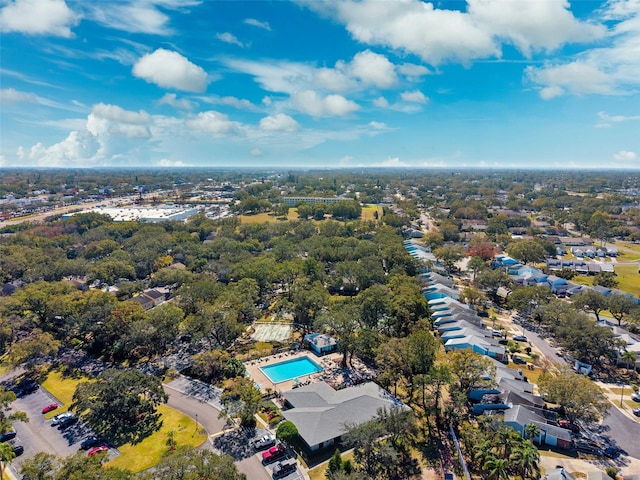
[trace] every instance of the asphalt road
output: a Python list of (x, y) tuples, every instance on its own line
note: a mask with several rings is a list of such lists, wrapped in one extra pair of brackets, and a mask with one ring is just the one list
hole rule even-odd
[[(164, 386), (165, 390), (169, 396), (168, 405), (197, 420), (206, 430), (210, 436), (222, 432), (225, 426), (225, 421), (217, 418), (220, 410), (209, 402), (215, 402), (218, 396), (208, 390), (203, 390), (201, 383), (184, 377), (171, 383), (175, 386)], [(228, 453), (235, 457), (235, 466), (251, 480), (271, 480), (271, 471), (261, 464), (261, 454), (244, 455), (238, 456), (234, 454), (233, 448), (214, 448), (211, 438), (202, 446), (220, 453)], [(295, 480), (298, 476), (292, 475), (290, 480)], [(265, 433), (259, 431), (256, 436)], [(192, 395), (199, 395), (201, 399)], [(182, 392), (190, 392), (188, 394)], [(244, 447), (248, 447), (247, 443)]]
[[(637, 421), (629, 418), (618, 410), (615, 404), (610, 407), (609, 413), (604, 419), (601, 424), (603, 428), (602, 436), (609, 438), (613, 444), (622, 449), (629, 456), (640, 459), (640, 425)], [(568, 363), (556, 354), (557, 350), (549, 345), (547, 341), (534, 332), (524, 329), (525, 333), (530, 343), (536, 347), (542, 354), (555, 363), (566, 364)]]
[(170, 396), (167, 405), (187, 415), (192, 418), (197, 419), (198, 423), (210, 434), (214, 434), (223, 430), (226, 422), (222, 419), (218, 419), (220, 410), (209, 404), (187, 395), (164, 384), (165, 392)]

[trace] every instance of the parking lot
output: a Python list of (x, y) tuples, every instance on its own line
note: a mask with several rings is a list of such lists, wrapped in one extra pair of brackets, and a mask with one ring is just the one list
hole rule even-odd
[[(29, 418), (29, 422), (15, 422), (14, 426), (17, 434), (12, 444), (24, 446), (24, 454), (12, 461), (12, 469), (18, 472), (24, 459), (33, 457), (37, 452), (47, 452), (63, 457), (75, 454), (80, 448), (80, 443), (83, 439), (92, 434), (91, 430), (81, 421), (62, 429), (52, 425), (52, 419), (46, 419), (42, 413), (42, 408), (56, 401), (44, 388), (38, 388), (35, 392), (19, 397), (12, 405), (13, 411), (25, 411)], [(110, 449), (108, 455), (112, 458), (120, 454), (114, 449)]]

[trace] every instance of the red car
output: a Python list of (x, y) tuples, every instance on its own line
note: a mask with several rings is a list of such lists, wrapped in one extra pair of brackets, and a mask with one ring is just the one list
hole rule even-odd
[(91, 456), (100, 453), (107, 452), (109, 449), (109, 447), (105, 445), (101, 445), (93, 448), (88, 451), (88, 455)]
[(45, 414), (54, 410), (58, 408), (60, 406), (56, 403), (53, 403), (48, 405), (42, 409), (42, 414)]
[(286, 449), (284, 445), (280, 444), (270, 448), (266, 451), (262, 453), (262, 460), (265, 464), (270, 463), (281, 457), (285, 455)]

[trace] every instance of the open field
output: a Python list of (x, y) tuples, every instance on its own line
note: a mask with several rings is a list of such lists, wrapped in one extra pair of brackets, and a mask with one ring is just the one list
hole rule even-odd
[(62, 406), (54, 411), (45, 414), (45, 418), (51, 418), (57, 414), (67, 411), (72, 402), (73, 395), (79, 382), (92, 381), (87, 377), (79, 377), (75, 378), (69, 377), (65, 377), (60, 370), (54, 370), (48, 373), (46, 380), (41, 385), (57, 398), (62, 404)]
[[(260, 214), (246, 215), (239, 215), (240, 222), (244, 224), (253, 223), (262, 223), (284, 221), (284, 217), (278, 217), (272, 213), (258, 213)], [(298, 219), (297, 208), (290, 208), (286, 220), (290, 221)]]
[(168, 449), (166, 444), (168, 432), (173, 431), (176, 445), (198, 447), (206, 440), (207, 436), (199, 427), (194, 420), (179, 412), (165, 405), (158, 406), (158, 412), (162, 414), (162, 428), (136, 445), (127, 444), (119, 447), (120, 455), (106, 465), (110, 466), (124, 468), (137, 472), (144, 470), (158, 463)]
[(638, 267), (634, 265), (617, 265), (614, 269), (619, 283), (618, 288), (626, 292), (636, 295), (640, 294), (640, 275), (638, 272)]

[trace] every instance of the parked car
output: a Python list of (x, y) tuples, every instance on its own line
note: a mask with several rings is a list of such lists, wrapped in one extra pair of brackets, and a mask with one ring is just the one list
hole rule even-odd
[(30, 378), (21, 380), (13, 390), (15, 392), (16, 396), (20, 397), (34, 392), (39, 388), (39, 384), (34, 380)]
[(94, 447), (101, 445), (104, 445), (104, 441), (98, 437), (94, 435), (88, 437), (81, 442), (80, 447), (83, 450), (87, 450)]
[(492, 336), (495, 337), (501, 337), (503, 336), (503, 332), (499, 330), (494, 330), (496, 329), (492, 330)]
[(574, 448), (578, 451), (585, 453), (597, 455), (601, 454), (602, 450), (597, 446), (592, 444), (585, 441), (578, 441), (574, 443)]
[(266, 451), (262, 453), (262, 459), (263, 463), (268, 464), (266, 463), (271, 463), (280, 458), (286, 454), (286, 449), (284, 445), (279, 444), (270, 448)]
[(13, 452), (16, 457), (22, 455), (24, 452), (24, 447), (21, 445), (13, 445), (12, 448)]
[(276, 438), (272, 433), (267, 433), (261, 437), (253, 439), (251, 442), (251, 444), (255, 450), (262, 450), (269, 447), (274, 446), (276, 442)]
[(506, 345), (508, 344), (508, 340), (503, 338), (503, 339), (498, 340), (498, 343), (502, 345)]
[(638, 402), (640, 402), (640, 393), (632, 393), (630, 397), (633, 401)]
[(621, 453), (620, 449), (612, 445), (606, 448), (603, 452), (606, 456), (613, 459), (617, 458), (620, 454)]
[(513, 340), (522, 342), (526, 342), (527, 341), (527, 337), (523, 335), (515, 335), (514, 337), (513, 335)]
[(526, 360), (525, 360), (518, 356), (513, 355), (512, 358), (511, 357), (513, 363), (518, 364), (524, 365), (527, 363)]
[(104, 445), (102, 445), (92, 448), (88, 451), (88, 455), (91, 456), (101, 453), (106, 452), (109, 450), (108, 446)]
[(56, 403), (51, 403), (42, 409), (42, 414), (45, 414), (54, 410), (58, 408), (60, 406)]
[(278, 479), (296, 471), (297, 467), (297, 461), (294, 459), (289, 459), (279, 462), (274, 466), (272, 475), (274, 479)]
[(53, 416), (51, 425), (54, 426), (58, 426), (63, 421), (67, 418), (74, 417), (76, 415), (71, 412), (63, 412), (63, 413)]
[(70, 416), (69, 416), (62, 418), (58, 424), (58, 428), (60, 429), (64, 429), (78, 422), (78, 417), (74, 415)]
[(632, 410), (634, 415), (640, 417), (640, 408), (636, 408)]
[(12, 428), (12, 429), (0, 434), (0, 442), (5, 442), (12, 439), (16, 437), (16, 433), (15, 429)]

